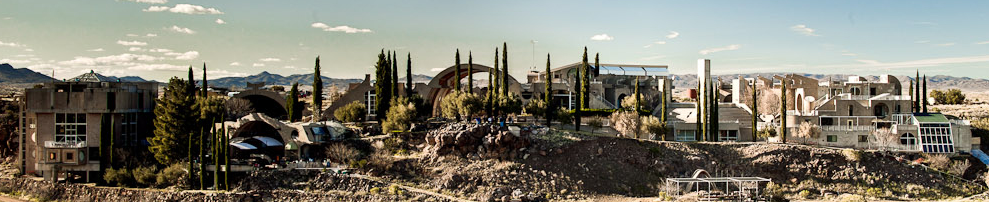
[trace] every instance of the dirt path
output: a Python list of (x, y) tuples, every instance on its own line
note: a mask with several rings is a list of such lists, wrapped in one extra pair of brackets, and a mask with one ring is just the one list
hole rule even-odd
[(16, 198), (8, 196), (0, 195), (0, 202), (26, 202), (26, 200), (23, 200)]
[(351, 177), (355, 177), (380, 182), (384, 184), (394, 184), (400, 187), (400, 188), (404, 189), (421, 194), (429, 195), (434, 197), (443, 198), (452, 201), (467, 202), (471, 202), (473, 201), (463, 199), (435, 192), (430, 190), (420, 189), (415, 187), (407, 186), (401, 184), (395, 183), (385, 180), (369, 176), (357, 174), (350, 174)]

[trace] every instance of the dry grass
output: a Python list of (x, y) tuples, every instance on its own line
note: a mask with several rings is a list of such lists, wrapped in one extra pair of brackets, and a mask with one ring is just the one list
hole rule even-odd
[(951, 165), (951, 160), (946, 156), (948, 155), (940, 154), (925, 154), (926, 161), (929, 165), (930, 167), (938, 170), (947, 171)]
[(950, 173), (957, 176), (961, 176), (964, 175), (966, 170), (971, 166), (970, 162), (967, 159), (963, 161), (954, 161), (948, 171)]

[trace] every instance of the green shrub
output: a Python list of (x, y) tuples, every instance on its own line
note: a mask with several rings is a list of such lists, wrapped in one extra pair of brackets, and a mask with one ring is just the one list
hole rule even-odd
[(841, 153), (844, 157), (845, 155), (846, 160), (852, 162), (857, 162), (861, 160), (861, 152), (857, 150), (853, 149), (842, 149)]
[(391, 184), (388, 188), (388, 192), (393, 195), (399, 195), (400, 190), (401, 191), (399, 186), (397, 185), (399, 184)]
[(132, 173), (134, 178), (137, 183), (147, 186), (154, 186), (156, 182), (157, 174), (156, 176), (157, 168), (153, 166), (149, 166), (147, 167), (139, 167), (134, 169)]
[(413, 103), (402, 103), (408, 100), (400, 98), (393, 101), (391, 106), (388, 111), (386, 115), (386, 120), (383, 121), (382, 126), (384, 132), (401, 131), (406, 131), (409, 129), (412, 122), (416, 117), (416, 111), (415, 107)]
[(186, 178), (188, 173), (185, 169), (186, 164), (182, 163), (176, 163), (171, 165), (160, 171), (156, 177), (156, 183), (158, 186), (162, 186), (166, 187), (182, 183), (182, 179)]
[(798, 193), (799, 198), (804, 199), (809, 199), (811, 196), (811, 192), (808, 190), (803, 190)]
[(380, 188), (378, 187), (374, 187), (372, 188), (368, 191), (372, 194), (379, 194), (380, 192)]
[(338, 120), (342, 122), (357, 122), (364, 119), (367, 111), (366, 106), (362, 102), (358, 101), (355, 101), (337, 109), (334, 113), (334, 117)]
[(103, 178), (108, 184), (112, 184), (121, 187), (125, 187), (134, 179), (129, 169), (123, 168), (117, 169), (109, 168), (105, 170)]
[(876, 187), (867, 188), (865, 194), (868, 196), (876, 198), (880, 198), (885, 197), (885, 193), (883, 189), (881, 188)]

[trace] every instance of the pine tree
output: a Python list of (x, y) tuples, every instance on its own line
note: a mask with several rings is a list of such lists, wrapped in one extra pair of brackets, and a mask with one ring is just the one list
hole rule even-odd
[(787, 105), (786, 101), (787, 87), (787, 81), (784, 77), (784, 79), (781, 79), (781, 97), (780, 95), (781, 103), (780, 109), (781, 111), (781, 115), (780, 117), (781, 121), (780, 123), (781, 131), (780, 133), (783, 144), (787, 142), (787, 136), (786, 138), (787, 132), (786, 122), (787, 118)]
[(376, 80), (374, 85), (375, 89), (375, 111), (376, 119), (380, 121), (384, 120), (386, 116), (385, 112), (386, 112), (390, 105), (390, 97), (391, 89), (389, 89), (390, 85), (390, 76), (388, 72), (390, 66), (389, 65), (383, 50), (378, 54), (378, 60), (375, 66), (375, 76)]
[(550, 70), (550, 54), (547, 54), (547, 60), (545, 74), (544, 85), (545, 87), (544, 100), (546, 108), (545, 111), (546, 126), (549, 127), (551, 126), (552, 114), (555, 111), (553, 107), (552, 96), (552, 74)]
[(587, 48), (585, 45), (582, 58), (582, 62), (579, 68), (580, 75), (579, 80), (580, 78), (580, 86), (579, 103), (579, 108), (582, 109), (588, 108), (588, 91), (589, 81), (588, 68), (589, 68), (587, 56)]
[(198, 110), (195, 110), (195, 92), (191, 91), (188, 82), (177, 77), (173, 77), (164, 89), (164, 95), (155, 102), (156, 106), (154, 110), (154, 137), (150, 138), (150, 149), (157, 161), (162, 164), (169, 165), (180, 161), (182, 157), (189, 156), (189, 151), (180, 148), (184, 145), (186, 145), (193, 140), (192, 135), (196, 129), (197, 123), (186, 120), (195, 120), (198, 116)]
[(468, 74), (467, 78), (467, 92), (471, 94), (473, 94), (473, 73), (472, 54), (469, 50), (468, 64), (467, 73)]
[(502, 89), (501, 94), (502, 92), (502, 96), (508, 96), (509, 90), (509, 85), (507, 77), (509, 76), (508, 58), (507, 47), (507, 42), (503, 42), (502, 55), (502, 64), (503, 66), (501, 74), (502, 74), (501, 78), (500, 85)]
[(412, 64), (411, 61), (411, 53), (408, 53), (407, 66), (406, 73), (407, 71), (406, 82), (406, 94), (405, 92), (406, 97), (410, 97), (412, 96), (413, 82), (412, 78), (413, 76), (411, 69)]
[(927, 90), (927, 86), (926, 73), (923, 77), (923, 85), (922, 94), (923, 94), (921, 102), (922, 104), (923, 113), (928, 113), (928, 103)]
[(456, 78), (454, 86), (455, 85), (456, 92), (457, 91), (461, 91), (460, 85), (461, 81), (461, 75), (460, 60), (459, 49), (456, 50), (455, 61), (455, 72)]
[(312, 121), (315, 122), (322, 120), (322, 99), (323, 92), (322, 94), (323, 83), (321, 77), (320, 59), (318, 55), (315, 62), (315, 67), (313, 81), (312, 101), (313, 109), (312, 111), (313, 117)]
[(293, 83), (292, 87), (289, 94), (286, 99), (286, 108), (288, 112), (288, 119), (291, 123), (300, 119), (302, 110), (300, 107), (301, 103), (300, 104), (298, 98), (299, 96), (298, 83)]

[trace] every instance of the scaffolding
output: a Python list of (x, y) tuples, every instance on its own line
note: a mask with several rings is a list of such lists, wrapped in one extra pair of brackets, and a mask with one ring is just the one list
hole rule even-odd
[(771, 179), (759, 177), (713, 177), (709, 178), (666, 178), (666, 192), (673, 195), (680, 196), (688, 193), (697, 192), (699, 200), (706, 201), (767, 201), (767, 198), (762, 197), (760, 187), (771, 181)]

